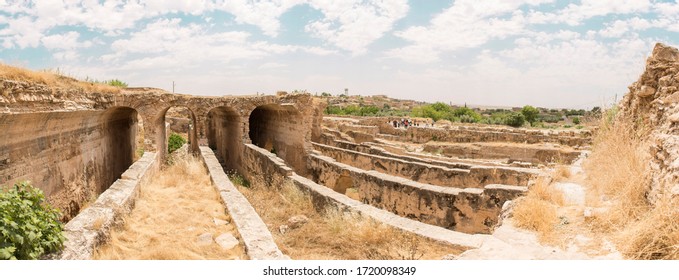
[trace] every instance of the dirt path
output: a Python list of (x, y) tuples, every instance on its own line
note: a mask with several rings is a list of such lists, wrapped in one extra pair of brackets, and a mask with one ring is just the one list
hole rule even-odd
[[(233, 225), (227, 222), (231, 219), (225, 213), (225, 209), (210, 180), (207, 172), (199, 160), (185, 157), (174, 160), (174, 164), (164, 169), (152, 179), (150, 184), (141, 186), (140, 195), (133, 210), (125, 220), (124, 227), (113, 231), (110, 242), (98, 250), (94, 257), (96, 259), (247, 259), (243, 245), (229, 236), (239, 238), (238, 233)], [(234, 245), (232, 249), (224, 249), (214, 240), (217, 240), (228, 247)]]

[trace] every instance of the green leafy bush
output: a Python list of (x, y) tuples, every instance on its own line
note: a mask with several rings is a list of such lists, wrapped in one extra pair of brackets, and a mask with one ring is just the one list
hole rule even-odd
[(172, 133), (169, 138), (168, 143), (168, 153), (171, 153), (180, 148), (186, 143), (187, 143), (187, 140), (182, 137), (181, 135), (174, 133)]
[(514, 127), (521, 127), (525, 122), (525, 117), (522, 113), (516, 112), (509, 114), (506, 119), (506, 125), (508, 125)]
[(527, 121), (532, 124), (536, 121), (540, 112), (537, 108), (527, 105), (522, 108), (521, 112), (524, 116), (526, 121)]
[(54, 252), (61, 249), (65, 240), (62, 231), (62, 225), (59, 221), (60, 213), (45, 202), (44, 194), (40, 189), (34, 188), (29, 182), (20, 182), (15, 184), (13, 188), (4, 188), (0, 193), (0, 259), (37, 259), (44, 254)]
[(113, 79), (111, 80), (103, 82), (111, 86), (122, 88), (127, 88), (128, 86), (128, 84), (124, 82), (117, 79)]
[(581, 121), (579, 117), (574, 117), (572, 120), (573, 124), (577, 125), (581, 123)]

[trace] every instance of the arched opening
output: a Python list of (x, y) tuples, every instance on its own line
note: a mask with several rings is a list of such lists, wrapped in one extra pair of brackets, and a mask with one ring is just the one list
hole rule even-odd
[(115, 107), (106, 111), (102, 118), (104, 133), (106, 136), (106, 148), (107, 150), (104, 169), (101, 176), (106, 180), (101, 186), (97, 194), (104, 192), (112, 183), (119, 178), (121, 174), (127, 170), (132, 163), (142, 155), (138, 153), (137, 146), (138, 138), (143, 139), (143, 134), (139, 135), (139, 118), (136, 110), (128, 107)]
[(304, 129), (302, 126), (302, 118), (299, 112), (292, 106), (285, 106), (277, 104), (267, 104), (255, 108), (251, 113), (249, 119), (249, 137), (253, 144), (257, 146), (265, 149), (275, 154), (286, 161), (297, 173), (306, 174), (306, 153), (304, 147)]
[(198, 150), (198, 146), (196, 128), (196, 119), (195, 115), (188, 107), (182, 106), (171, 106), (166, 109), (161, 120), (162, 127), (159, 134), (162, 141), (158, 141), (163, 144), (162, 148), (163, 154), (167, 154), (169, 152), (168, 148), (178, 148), (176, 147), (169, 147), (169, 142), (171, 137), (181, 137), (186, 142), (187, 148), (187, 152), (194, 153)]
[(50, 112), (15, 114), (0, 114), (0, 130), (4, 132), (0, 144), (0, 185), (10, 185), (18, 181), (29, 180), (34, 186), (43, 190), (49, 203), (60, 209), (64, 216), (64, 220), (68, 220), (79, 213), (81, 206), (86, 202), (91, 201), (108, 188), (135, 160), (138, 118), (137, 110), (127, 107), (116, 107), (105, 110), (93, 111)]
[(234, 109), (222, 106), (214, 108), (208, 112), (207, 121), (207, 132), (208, 144), (210, 148), (216, 151), (215, 153), (221, 160), (224, 166), (228, 170), (232, 170), (236, 169), (240, 160), (240, 146), (242, 143), (240, 117)]

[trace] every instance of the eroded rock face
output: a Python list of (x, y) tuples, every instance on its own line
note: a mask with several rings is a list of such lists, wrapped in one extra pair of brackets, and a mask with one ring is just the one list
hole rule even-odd
[(649, 183), (651, 187), (649, 198), (653, 203), (661, 194), (669, 192), (679, 186), (679, 58), (679, 52), (676, 48), (657, 43), (651, 56), (647, 61), (645, 71), (636, 82), (629, 86), (629, 92), (621, 102), (621, 113), (618, 117), (641, 121), (649, 130), (645, 136), (649, 140), (651, 157)]

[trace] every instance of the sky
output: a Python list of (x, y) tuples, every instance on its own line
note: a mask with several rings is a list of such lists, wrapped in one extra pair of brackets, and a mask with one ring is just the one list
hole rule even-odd
[(0, 62), (36, 70), (48, 69), (81, 79), (120, 79), (132, 86), (155, 87), (171, 91), (173, 82), (177, 93), (212, 96), (300, 91), (340, 94), (347, 88), (351, 95), (387, 95), (395, 98), (497, 106), (517, 106), (530, 105), (552, 108), (589, 108), (608, 105), (628, 92), (627, 88), (644, 71), (645, 61), (657, 41), (679, 47), (679, 0), (592, 0), (570, 1), (548, 0), (305, 0), (165, 1), (161, 0), (135, 1), (58, 0), (26, 1), (0, 0)]

